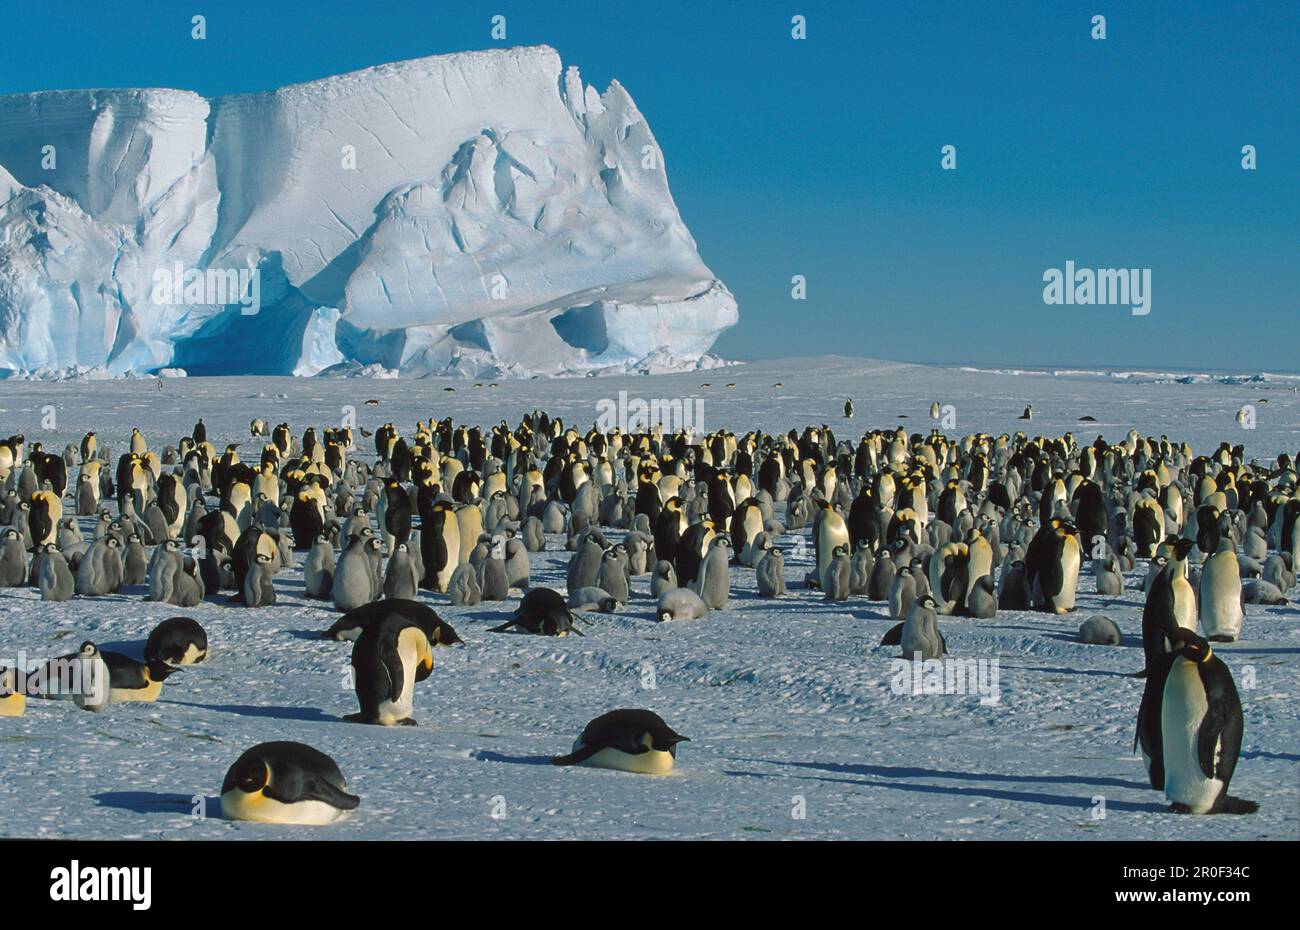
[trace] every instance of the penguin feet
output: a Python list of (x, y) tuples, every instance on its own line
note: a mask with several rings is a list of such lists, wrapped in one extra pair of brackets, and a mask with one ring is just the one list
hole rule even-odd
[(1192, 814), (1191, 808), (1188, 805), (1176, 802), (1170, 805), (1168, 812), (1176, 814)]
[(411, 727), (418, 726), (417, 721), (412, 718), (404, 718), (398, 722), (398, 725), (403, 726), (407, 726)]
[(1220, 806), (1216, 812), (1225, 814), (1240, 815), (1246, 815), (1256, 813), (1259, 809), (1259, 803), (1230, 796), (1225, 796)]

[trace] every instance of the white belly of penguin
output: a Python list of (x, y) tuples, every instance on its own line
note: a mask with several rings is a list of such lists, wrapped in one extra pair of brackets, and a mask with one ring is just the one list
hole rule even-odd
[(666, 774), (672, 770), (675, 760), (670, 752), (650, 749), (643, 753), (631, 754), (612, 748), (603, 748), (579, 765), (598, 767), (643, 774)]
[(306, 800), (289, 804), (266, 797), (262, 792), (250, 793), (241, 791), (236, 788), (221, 795), (221, 803), (223, 814), (230, 819), (269, 823), (304, 825), (323, 825), (332, 823), (342, 817), (346, 812), (318, 800)]
[(1174, 605), (1174, 617), (1179, 626), (1188, 630), (1195, 631), (1197, 624), (1197, 608), (1195, 596), (1190, 584), (1186, 579), (1177, 575), (1172, 581), (1172, 589)]
[(411, 716), (413, 709), (413, 690), (415, 682), (415, 671), (419, 662), (417, 646), (414, 641), (414, 629), (406, 629), (399, 635), (398, 652), (403, 668), (403, 686), (397, 702), (387, 698), (379, 704), (377, 711), (380, 722), (385, 725), (393, 725)]
[(1061, 555), (1062, 581), (1061, 591), (1053, 599), (1054, 613), (1065, 613), (1075, 608), (1077, 585), (1081, 562), (1080, 551), (1077, 544), (1072, 545), (1067, 542), (1064, 547)]
[[(1220, 780), (1206, 777), (1200, 766), (1197, 750), (1201, 723), (1208, 709), (1204, 688), (1196, 664), (1180, 657), (1173, 662), (1162, 697), (1161, 723), (1165, 772), (1165, 795), (1171, 802), (1184, 804), (1196, 814), (1208, 813), (1224, 786)], [(1217, 769), (1220, 746), (1215, 747), (1214, 762)]]

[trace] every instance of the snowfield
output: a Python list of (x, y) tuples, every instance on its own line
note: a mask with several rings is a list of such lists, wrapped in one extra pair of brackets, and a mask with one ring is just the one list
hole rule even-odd
[[(421, 594), (467, 642), (436, 651), (434, 673), (415, 688), (415, 728), (363, 726), (339, 719), (358, 708), (346, 675), (352, 646), (318, 637), (340, 615), (303, 597), (299, 568), (276, 576), (279, 603), (265, 610), (226, 606), (223, 594), (190, 611), (143, 601), (143, 588), (45, 606), (34, 588), (0, 589), (0, 657), (40, 659), (73, 651), (84, 638), (110, 649), (137, 653), (154, 624), (171, 615), (193, 615), (210, 634), (210, 660), (172, 675), (156, 704), (122, 704), (93, 715), (66, 703), (30, 699), (24, 718), (0, 718), (0, 741), (7, 751), (0, 786), (0, 835), (11, 837), (214, 839), (756, 838), (867, 839), (1298, 839), (1300, 828), (1300, 608), (1248, 606), (1241, 642), (1213, 646), (1237, 677), (1246, 730), (1231, 794), (1260, 802), (1258, 815), (1194, 817), (1169, 814), (1131, 747), (1138, 704), (1143, 563), (1118, 598), (1099, 598), (1085, 569), (1077, 611), (1067, 617), (1003, 611), (992, 622), (940, 617), (952, 658), (998, 660), (999, 701), (982, 704), (977, 695), (896, 695), (890, 685), (897, 648), (877, 645), (891, 622), (887, 604), (856, 597), (835, 605), (801, 586), (813, 549), (805, 529), (808, 556), (800, 563), (795, 540), (784, 537), (790, 595), (774, 602), (756, 596), (753, 570), (733, 566), (731, 606), (699, 621), (656, 623), (647, 575), (633, 580), (634, 601), (621, 613), (584, 615), (581, 638), (488, 633), (519, 601), (452, 609), (444, 595)], [(784, 430), (827, 422), (839, 438), (902, 422), (910, 432), (929, 432), (931, 401), (954, 405), (957, 435), (974, 431), (1121, 436), (1130, 429), (1189, 441), (1197, 454), (1238, 441), (1260, 460), (1300, 449), (1300, 380), (1277, 375), (1254, 380), (1059, 372), (1039, 377), (839, 358), (765, 361), (687, 374), (472, 383), (461, 380), (214, 378), (57, 383), (7, 381), (0, 388), (0, 434), (22, 433), (55, 453), (93, 428), (116, 457), (137, 425), (155, 450), (174, 444), (203, 416), (212, 443), (239, 442), (256, 459), (247, 424), (254, 416), (302, 429), (336, 425), (348, 406), (369, 431), (390, 420), (406, 433), (429, 416), (488, 426), (542, 408), (584, 431), (596, 419), (598, 402), (616, 397), (703, 399), (704, 430)], [(329, 827), (286, 827), (224, 821), (217, 796), (226, 769), (251, 745), (280, 738), (304, 741), (335, 758), (362, 805), (349, 818)], [(649, 707), (692, 741), (679, 746), (677, 771), (665, 778), (551, 765), (592, 717), (617, 707)], [(532, 558), (532, 584), (565, 589), (564, 536)], [(1116, 620), (1126, 639), (1120, 647), (1082, 645), (1075, 637), (1080, 623), (1096, 613)], [(1256, 407), (1256, 429), (1244, 431), (1233, 418), (1245, 403)], [(373, 441), (358, 436), (358, 457), (373, 460)], [(1036, 414), (1029, 425), (1015, 419), (1029, 402)], [(855, 419), (842, 418), (847, 397), (855, 399)], [(53, 407), (56, 429), (40, 428)]]

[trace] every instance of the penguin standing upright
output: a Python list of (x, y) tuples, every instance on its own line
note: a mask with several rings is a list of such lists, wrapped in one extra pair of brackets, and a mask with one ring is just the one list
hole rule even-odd
[(909, 659), (933, 660), (941, 658), (946, 652), (946, 644), (938, 628), (936, 602), (932, 596), (927, 595), (917, 599), (902, 626), (900, 641), (903, 657)]
[(1074, 609), (1078, 578), (1081, 564), (1081, 553), (1076, 528), (1070, 520), (1052, 519), (1041, 527), (1030, 542), (1025, 558), (1026, 580), (1033, 608), (1063, 615)]
[(689, 586), (711, 610), (721, 610), (726, 608), (730, 592), (729, 552), (731, 544), (727, 536), (718, 535), (711, 540), (706, 555), (700, 562), (697, 577)]
[(50, 545), (46, 547), (42, 560), (38, 581), (42, 601), (59, 602), (70, 600), (75, 590), (75, 580), (66, 559), (56, 546)]
[(1221, 537), (1217, 552), (1209, 557), (1201, 570), (1199, 585), (1200, 620), (1207, 638), (1212, 641), (1235, 641), (1239, 637), (1244, 614), (1241, 582), (1240, 567), (1231, 537)]
[(414, 600), (418, 597), (418, 587), (420, 575), (420, 567), (406, 542), (398, 542), (395, 546), (386, 568), (383, 583), (383, 597)]
[(1142, 633), (1145, 659), (1148, 669), (1154, 657), (1169, 651), (1169, 644), (1173, 642), (1172, 633), (1178, 629), (1195, 631), (1197, 620), (1197, 608), (1194, 591), (1187, 579), (1187, 567), (1186, 558), (1195, 544), (1194, 540), (1183, 538), (1174, 543), (1171, 556), (1154, 578), (1147, 595), (1142, 618)]
[(351, 659), (355, 677), (355, 689), (360, 707), (359, 713), (347, 716), (346, 720), (371, 724), (415, 726), (412, 716), (414, 684), (428, 677), (433, 667), (432, 644), (427, 630), (419, 621), (401, 613), (391, 613), (379, 622), (366, 626), (356, 640)]
[(423, 569), (422, 587), (439, 592), (445, 592), (451, 577), (460, 561), (461, 535), (456, 512), (452, 504), (445, 501), (436, 501), (428, 512), (428, 520), (423, 515), (419, 534)]
[(1171, 803), (1171, 812), (1198, 814), (1247, 814), (1257, 812), (1259, 804), (1227, 795), (1239, 755), (1244, 727), (1240, 699), (1230, 670), (1213, 652), (1208, 641), (1181, 627), (1172, 634), (1173, 651), (1155, 657), (1149, 666), (1143, 697), (1139, 709), (1135, 746), (1142, 749), (1152, 787), (1163, 791)]
[(756, 577), (757, 593), (763, 597), (783, 597), (787, 592), (784, 576), (785, 563), (781, 550), (771, 546), (757, 562), (755, 571)]
[(80, 675), (78, 685), (72, 696), (74, 704), (84, 710), (95, 712), (103, 711), (111, 701), (111, 678), (109, 669), (97, 647), (91, 642), (87, 641), (82, 644), (77, 655), (74, 659), (79, 665)]

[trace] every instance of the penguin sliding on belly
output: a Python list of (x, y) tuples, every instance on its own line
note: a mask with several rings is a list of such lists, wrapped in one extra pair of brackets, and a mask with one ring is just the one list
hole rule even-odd
[(640, 709), (621, 709), (604, 714), (587, 724), (570, 754), (553, 758), (552, 763), (559, 766), (584, 765), (645, 774), (666, 774), (674, 768), (676, 745), (689, 739), (676, 733), (655, 713)]
[(1157, 656), (1150, 664), (1138, 716), (1134, 748), (1141, 747), (1151, 786), (1164, 791), (1171, 804), (1170, 812), (1198, 814), (1250, 814), (1258, 810), (1258, 804), (1226, 794), (1238, 759), (1243, 731), (1242, 707), (1230, 669), (1213, 653), (1208, 640), (1180, 628), (1172, 632), (1173, 651)]
[(360, 798), (347, 793), (347, 783), (333, 759), (310, 746), (292, 741), (278, 741), (259, 744), (244, 752), (228, 771), (222, 785), (221, 802), (223, 814), (229, 819), (297, 825), (321, 825), (331, 823), (359, 806)]

